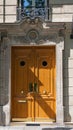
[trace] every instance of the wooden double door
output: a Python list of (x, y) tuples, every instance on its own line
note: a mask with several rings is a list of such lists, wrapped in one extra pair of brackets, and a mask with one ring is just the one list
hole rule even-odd
[(54, 46), (48, 47), (49, 46), (43, 47), (39, 46), (39, 47), (34, 46), (36, 47), (30, 46), (32, 47), (12, 47), (12, 65), (11, 63), (12, 68), (11, 77), (12, 85), (11, 94), (11, 120), (14, 121), (51, 121), (51, 120), (55, 121), (56, 115), (56, 101), (55, 83), (55, 48)]

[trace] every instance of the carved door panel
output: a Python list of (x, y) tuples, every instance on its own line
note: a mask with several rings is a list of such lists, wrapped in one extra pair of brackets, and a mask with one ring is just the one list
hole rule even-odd
[(32, 84), (34, 80), (34, 60), (33, 55), (34, 57), (32, 49), (28, 48), (20, 47), (13, 47), (12, 50), (12, 92), (11, 90), (12, 94), (12, 98), (11, 111), (11, 115), (12, 121), (32, 121), (33, 117), (33, 109), (32, 109), (34, 102), (33, 104), (34, 100), (34, 98), (31, 94), (30, 96), (30, 90), (31, 92), (33, 91), (32, 88)]
[(37, 48), (35, 52), (36, 52), (35, 59), (35, 83), (37, 83), (38, 91), (38, 93), (35, 93), (35, 121), (46, 121), (55, 120), (56, 115), (55, 104), (56, 101), (55, 96), (55, 48), (53, 47), (43, 47), (45, 48), (39, 47), (41, 48)]

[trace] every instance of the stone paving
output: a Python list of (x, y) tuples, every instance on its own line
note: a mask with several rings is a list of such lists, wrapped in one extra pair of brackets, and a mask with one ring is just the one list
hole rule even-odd
[(0, 130), (73, 130), (73, 127), (55, 127), (49, 126), (51, 127), (47, 126), (3, 126), (5, 127), (1, 126), (0, 125)]

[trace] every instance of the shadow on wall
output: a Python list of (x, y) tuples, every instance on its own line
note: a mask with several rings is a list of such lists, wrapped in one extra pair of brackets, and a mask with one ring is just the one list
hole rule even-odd
[(5, 120), (6, 120), (5, 116), (5, 112), (3, 112), (3, 108), (4, 107), (0, 106), (0, 124), (1, 126), (5, 126)]
[[(63, 86), (64, 84), (63, 92), (64, 98), (63, 98), (64, 112), (64, 121), (67, 122), (71, 122), (71, 116), (69, 112), (69, 79), (68, 66), (68, 60), (69, 56), (66, 55), (67, 52), (65, 52), (64, 55), (64, 59), (63, 72), (63, 80), (64, 78)], [(66, 50), (66, 46), (65, 48), (64, 52)], [(68, 52), (69, 54), (70, 50), (68, 50)]]
[(73, 128), (68, 128), (64, 127), (66, 128), (62, 127), (56, 127), (54, 128), (44, 128), (41, 130), (71, 130)]

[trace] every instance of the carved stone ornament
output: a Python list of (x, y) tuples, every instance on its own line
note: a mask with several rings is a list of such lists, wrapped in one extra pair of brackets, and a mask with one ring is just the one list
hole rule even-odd
[(46, 21), (46, 23), (40, 18), (29, 19), (27, 18), (25, 19), (21, 22), (20, 23), (8, 24), (9, 25), (3, 24), (5, 25), (0, 25), (1, 29), (2, 27), (5, 28), (5, 31), (2, 31), (1, 34), (1, 39), (7, 35), (7, 36), (11, 42), (10, 43), (14, 44), (16, 42), (18, 44), (22, 43), (23, 44), (29, 44), (33, 43), (38, 44), (43, 44), (47, 42), (47, 41), (52, 42), (60, 43), (58, 42), (62, 41), (63, 38), (61, 37), (64, 37), (64, 23), (49, 23), (49, 22), (47, 23)]
[(39, 32), (35, 29), (31, 29), (27, 32), (26, 37), (27, 41), (32, 42), (36, 42), (39, 38)]

